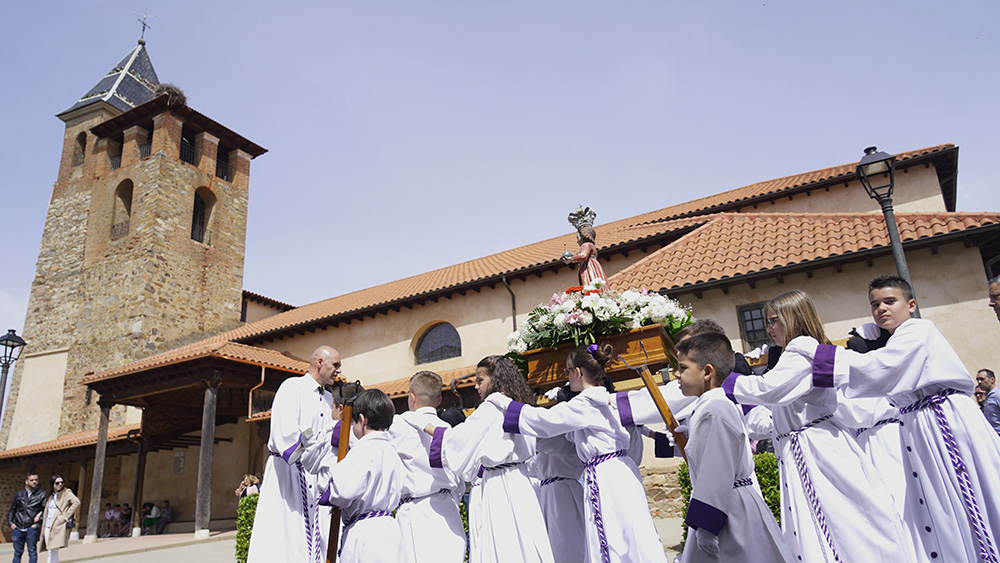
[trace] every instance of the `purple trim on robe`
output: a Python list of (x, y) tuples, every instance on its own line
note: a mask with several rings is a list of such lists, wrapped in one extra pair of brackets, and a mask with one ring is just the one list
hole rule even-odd
[(339, 441), (340, 433), (342, 425), (342, 421), (338, 421), (335, 425), (333, 431), (331, 439), (331, 446), (334, 448), (339, 448)]
[(477, 473), (477, 478), (482, 478), (485, 470), (485, 466), (481, 465), (480, 466)]
[(507, 408), (504, 415), (503, 426), (504, 433), (520, 434), (519, 425), (520, 414), (525, 404), (516, 401), (512, 401)]
[(635, 425), (630, 402), (628, 396), (628, 392), (620, 392), (616, 394), (616, 398), (621, 424), (626, 427), (631, 427)]
[(335, 506), (331, 502), (331, 497), (330, 493), (332, 489), (332, 486), (329, 486), (322, 494), (317, 500), (317, 504), (325, 506)]
[(654, 447), (654, 454), (656, 458), (670, 458), (674, 457), (674, 448), (671, 444), (667, 435), (659, 432), (653, 433)]
[(290, 458), (295, 452), (301, 444), (304, 436), (300, 433), (296, 442), (282, 453), (282, 457), (286, 463), (291, 464)]
[(445, 430), (444, 426), (435, 428), (429, 451), (429, 465), (433, 468), (443, 468), (442, 452)]
[(738, 404), (734, 396), (735, 385), (737, 378), (743, 375), (736, 372), (731, 372), (729, 376), (725, 379), (722, 385), (722, 388), (727, 396), (736, 403)]
[(833, 376), (836, 350), (836, 345), (821, 345), (817, 346), (813, 362), (813, 386), (823, 388), (831, 388), (835, 385)]
[(725, 525), (728, 517), (726, 513), (712, 506), (692, 497), (685, 521), (686, 524), (692, 527), (705, 529), (717, 536)]

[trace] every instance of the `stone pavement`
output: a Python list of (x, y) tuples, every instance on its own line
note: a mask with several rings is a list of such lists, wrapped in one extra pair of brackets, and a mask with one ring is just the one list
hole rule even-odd
[[(235, 561), (235, 530), (221, 532), (213, 531), (207, 539), (195, 540), (192, 533), (168, 534), (130, 538), (112, 538), (100, 539), (95, 543), (85, 545), (79, 542), (73, 542), (67, 547), (60, 550), (60, 563), (69, 563), (89, 561), (99, 561), (103, 563), (127, 563), (131, 562), (154, 563), (174, 563), (181, 561), (204, 563), (231, 563)], [(680, 518), (655, 518), (654, 520), (670, 562), (678, 554), (681, 537), (682, 522)], [(11, 543), (0, 544), (0, 561), (10, 559), (13, 549)], [(39, 562), (46, 561), (45, 553), (39, 555)], [(21, 561), (27, 561), (26, 554)]]

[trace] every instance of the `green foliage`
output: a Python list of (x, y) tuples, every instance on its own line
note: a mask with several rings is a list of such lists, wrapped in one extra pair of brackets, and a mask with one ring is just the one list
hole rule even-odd
[[(771, 510), (776, 520), (780, 526), (780, 480), (777, 460), (775, 454), (767, 452), (754, 454), (755, 471), (765, 502)], [(678, 469), (678, 481), (681, 490), (683, 503), (683, 515), (685, 520), (689, 506), (692, 487), (687, 463), (682, 463)], [(687, 526), (683, 526), (683, 536), (681, 544), (682, 549), (687, 537)]]
[(505, 353), (504, 356), (513, 361), (515, 365), (526, 379), (528, 379), (529, 373), (528, 359), (519, 353), (512, 351)]
[(240, 499), (237, 513), (236, 526), (237, 524), (236, 547), (236, 559), (237, 563), (246, 563), (248, 555), (251, 534), (257, 506), (259, 494), (255, 493)]
[(754, 455), (755, 470), (765, 502), (771, 510), (777, 522), (780, 526), (780, 480), (777, 459), (775, 454), (766, 452)]
[[(466, 538), (469, 538), (469, 533), (468, 510), (464, 498), (460, 501), (459, 506), (460, 515), (462, 520)], [(466, 547), (465, 560), (468, 561), (469, 557), (469, 546), (467, 540)]]

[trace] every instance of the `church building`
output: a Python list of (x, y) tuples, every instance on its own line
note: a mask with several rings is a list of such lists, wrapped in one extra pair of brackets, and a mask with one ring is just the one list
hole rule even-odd
[[(81, 529), (96, 530), (96, 506), (170, 499), (176, 518), (169, 530), (201, 533), (233, 525), (237, 505), (233, 490), (244, 474), (264, 471), (270, 401), (283, 379), (306, 371), (309, 354), (319, 345), (332, 345), (343, 355), (343, 378), (385, 390), (404, 411), (409, 376), (425, 368), (441, 374), (446, 385), (444, 406), (474, 407), (478, 400), (469, 377), (482, 356), (505, 353), (507, 338), (538, 304), (577, 282), (576, 267), (563, 264), (559, 255), (576, 244), (568, 223), (565, 235), (298, 307), (242, 289), (250, 162), (266, 150), (187, 105), (179, 91), (161, 86), (141, 40), (97, 85), (58, 117), (66, 123), (64, 145), (47, 215), (24, 331), (26, 346), (14, 371), (9, 405), (0, 432), (0, 503), (9, 502), (27, 470), (62, 474), (83, 501)], [(803, 289), (815, 299), (829, 335), (837, 339), (870, 320), (866, 283), (874, 276), (895, 271), (883, 214), (858, 181), (853, 162), (748, 185), (596, 226), (599, 257), (613, 289), (646, 288), (680, 300), (698, 318), (713, 318), (725, 328), (736, 350), (747, 352), (767, 343), (761, 307), (767, 299), (790, 289)], [(955, 212), (959, 147), (946, 144), (897, 153), (894, 200), (897, 220), (922, 315), (936, 323), (971, 371), (996, 363), (997, 322), (986, 304), (986, 280), (1000, 270), (1000, 212)], [(665, 177), (661, 189), (682, 193)], [(601, 201), (585, 202), (600, 213)]]

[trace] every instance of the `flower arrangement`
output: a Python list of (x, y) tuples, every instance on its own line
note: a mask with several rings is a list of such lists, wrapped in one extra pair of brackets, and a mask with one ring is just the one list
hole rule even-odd
[(531, 312), (526, 322), (508, 337), (508, 351), (518, 354), (537, 348), (556, 348), (563, 343), (572, 342), (577, 345), (594, 343), (599, 338), (613, 335), (652, 324), (661, 324), (671, 336), (692, 322), (691, 312), (672, 299), (644, 289), (619, 292), (606, 289), (604, 280), (598, 279), (586, 286), (569, 287), (565, 292), (554, 294), (549, 302), (540, 305)]

